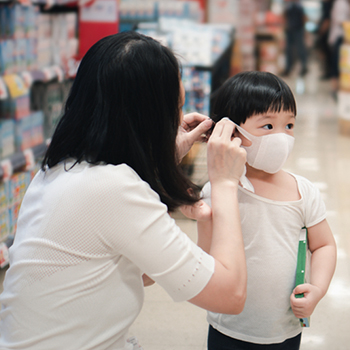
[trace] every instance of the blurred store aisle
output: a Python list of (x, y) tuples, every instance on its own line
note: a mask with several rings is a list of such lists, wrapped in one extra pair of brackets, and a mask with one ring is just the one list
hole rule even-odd
[[(301, 350), (348, 350), (350, 341), (350, 231), (350, 137), (339, 136), (336, 104), (330, 94), (329, 82), (319, 80), (319, 65), (315, 62), (311, 62), (308, 75), (304, 79), (298, 78), (297, 74), (291, 75), (286, 81), (292, 88), (296, 96), (298, 111), (295, 133), (296, 140), (293, 152), (285, 168), (292, 172), (305, 176), (319, 187), (326, 203), (328, 211), (328, 221), (335, 235), (338, 247), (338, 260), (336, 272), (328, 293), (320, 303), (311, 318), (311, 327), (303, 331)], [(160, 287), (156, 286), (146, 288), (145, 302), (142, 312), (131, 329), (131, 333), (139, 338), (140, 344), (147, 350), (206, 350), (206, 335), (207, 331), (206, 312), (188, 303), (174, 303)], [(202, 148), (197, 157), (193, 177), (197, 183), (202, 184), (207, 180), (205, 169), (205, 148)], [(181, 227), (192, 239), (196, 240), (196, 224), (178, 215), (176, 220)]]

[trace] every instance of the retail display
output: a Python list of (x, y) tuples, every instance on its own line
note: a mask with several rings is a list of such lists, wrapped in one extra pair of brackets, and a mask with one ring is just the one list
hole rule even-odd
[[(183, 108), (184, 114), (195, 111), (210, 116), (210, 102), (212, 94), (232, 72), (231, 68), (233, 47), (238, 47), (236, 39), (239, 34), (240, 61), (240, 69), (254, 69), (254, 37), (252, 0), (234, 1), (236, 18), (244, 19), (240, 25), (226, 21), (210, 21), (204, 24), (205, 16), (209, 17), (208, 9), (213, 8), (209, 1), (197, 0), (182, 1), (176, 0), (118, 0), (112, 10), (110, 0), (100, 0), (90, 4), (86, 1), (56, 0), (50, 1), (40, 0), (23, 7), (22, 3), (0, 2), (0, 182), (0, 266), (2, 266), (1, 257), (6, 257), (6, 251), (2, 252), (3, 242), (13, 234), (20, 200), (13, 201), (9, 189), (19, 182), (22, 189), (27, 186), (33, 173), (35, 163), (44, 153), (53, 131), (59, 119), (80, 59), (96, 39), (96, 35), (105, 35), (99, 30), (94, 31), (95, 36), (88, 35), (93, 26), (103, 23), (113, 32), (133, 29), (153, 37), (171, 48), (180, 60), (182, 68), (182, 78), (186, 93), (186, 102)], [(184, 161), (191, 165), (191, 160), (187, 157)]]
[(265, 11), (265, 12), (257, 14), (256, 21), (257, 58), (257, 66), (258, 70), (270, 72), (274, 74), (281, 74), (285, 69), (285, 38), (283, 21), (283, 17), (270, 11)]
[(185, 104), (183, 109), (185, 113), (196, 111), (210, 116), (210, 103), (211, 95), (221, 84), (225, 80), (229, 77), (230, 71), (230, 63), (232, 48), (234, 31), (231, 25), (215, 24), (206, 24), (200, 23), (186, 19), (182, 19), (166, 17), (161, 17), (153, 26), (140, 23), (137, 30), (142, 33), (153, 37), (172, 49), (176, 54), (180, 61), (182, 66), (182, 78), (186, 94)]
[(119, 30), (123, 31), (135, 29), (139, 23), (152, 22), (157, 22), (160, 18), (164, 17), (182, 19), (189, 19), (200, 22), (203, 17), (203, 9), (200, 7), (200, 3), (196, 1), (174, 1), (132, 0), (120, 0), (119, 21), (120, 19)]
[(230, 74), (233, 75), (241, 71), (253, 70), (256, 69), (256, 56), (255, 52), (256, 48), (256, 19), (255, 21), (258, 2), (253, 0), (208, 0), (208, 21), (211, 23), (228, 23), (232, 25), (235, 31), (235, 39), (233, 48), (234, 54), (231, 54), (232, 59), (231, 63)]
[(47, 147), (47, 142), (61, 113), (63, 101), (67, 95), (67, 89), (70, 82), (69, 78), (75, 74), (76, 68), (75, 57), (77, 53), (78, 43), (76, 30), (77, 14), (71, 11), (60, 13), (52, 13), (41, 11), (38, 6), (30, 5), (24, 6), (19, 3), (0, 3), (0, 243), (0, 267), (6, 266), (8, 256), (7, 250), (12, 241), (16, 226), (18, 213), (23, 196), (37, 168), (37, 160), (42, 157)]

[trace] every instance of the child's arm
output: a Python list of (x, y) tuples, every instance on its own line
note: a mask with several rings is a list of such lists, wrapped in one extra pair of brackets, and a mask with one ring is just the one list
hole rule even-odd
[[(298, 285), (294, 290), (290, 298), (293, 312), (297, 318), (309, 317), (313, 312), (316, 306), (326, 293), (334, 273), (336, 262), (336, 246), (333, 235), (327, 221), (325, 220), (316, 225), (308, 228), (308, 240), (309, 248), (312, 254), (311, 259), (311, 269), (310, 274), (311, 279), (310, 283)], [(296, 298), (294, 295), (304, 293), (304, 298)]]

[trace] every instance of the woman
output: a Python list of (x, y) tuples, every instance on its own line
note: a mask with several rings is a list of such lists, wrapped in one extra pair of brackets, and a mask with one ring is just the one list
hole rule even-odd
[[(161, 285), (175, 301), (187, 300), (200, 307), (217, 312), (241, 313), (245, 300), (246, 286), (246, 267), (238, 212), (237, 189), (246, 156), (237, 138), (231, 139), (234, 127), (232, 122), (225, 120), (217, 124), (208, 142), (208, 159), (209, 177), (213, 185), (212, 218), (199, 200), (198, 190), (179, 170), (178, 162), (211, 125), (204, 116), (193, 114), (182, 117), (181, 108), (184, 102), (184, 94), (177, 61), (171, 51), (150, 38), (131, 32), (106, 37), (94, 45), (82, 60), (62, 117), (53, 136), (41, 169), (31, 183), (22, 204), (15, 241), (10, 250), (10, 267), (7, 273), (1, 298), (0, 349), (127, 349), (126, 339), (128, 329), (139, 313), (143, 302), (143, 274)], [(182, 205), (195, 218), (206, 216), (213, 220), (213, 240), (210, 255), (205, 253), (182, 233), (168, 213)]]

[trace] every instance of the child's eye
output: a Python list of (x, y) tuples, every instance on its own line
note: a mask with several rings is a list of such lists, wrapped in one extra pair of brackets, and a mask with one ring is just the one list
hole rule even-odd
[(287, 125), (286, 128), (286, 129), (291, 130), (294, 128), (294, 124), (291, 123)]
[(272, 124), (267, 124), (262, 127), (262, 128), (270, 130), (274, 129), (273, 128)]

